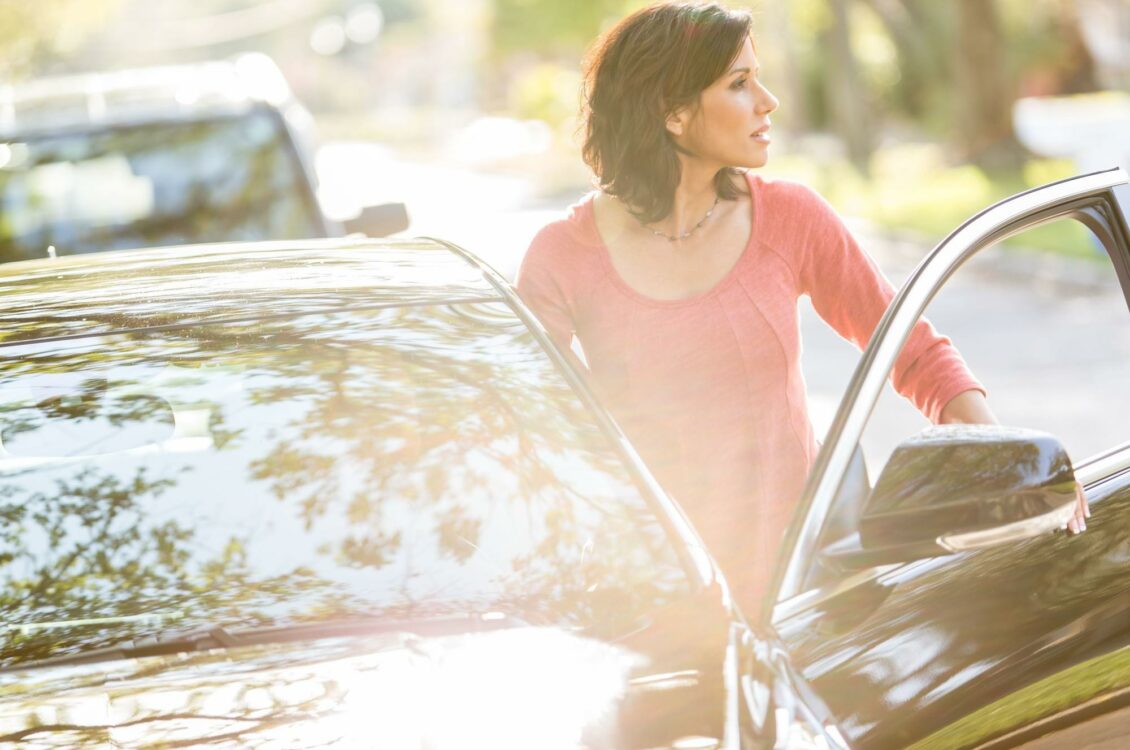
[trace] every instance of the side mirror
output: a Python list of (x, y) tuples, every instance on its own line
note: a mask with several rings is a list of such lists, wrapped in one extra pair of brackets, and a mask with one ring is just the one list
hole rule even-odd
[(365, 206), (357, 216), (344, 222), (344, 226), (347, 233), (360, 233), (372, 237), (383, 237), (407, 229), (409, 225), (409, 220), (405, 204), (401, 203), (390, 203), (385, 204)]
[(859, 525), (859, 533), (825, 550), (825, 559), (843, 569), (902, 562), (982, 548), (1033, 537), (1062, 527), (1075, 514), (1075, 478), (1070, 460), (1060, 440), (1049, 434), (1032, 430), (991, 425), (948, 425), (931, 427), (899, 445), (887, 463), (867, 501)]

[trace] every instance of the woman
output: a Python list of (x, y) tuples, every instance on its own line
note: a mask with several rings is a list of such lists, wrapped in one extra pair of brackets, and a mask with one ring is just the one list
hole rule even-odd
[[(545, 226), (533, 240), (518, 275), (517, 289), (561, 348), (568, 351), (574, 334), (582, 347), (593, 386), (664, 487), (681, 503), (725, 572), (742, 607), (752, 613), (772, 573), (776, 552), (817, 451), (801, 372), (797, 300), (807, 293), (820, 315), (842, 335), (862, 348), (892, 297), (894, 291), (830, 207), (813, 191), (794, 183), (766, 180), (747, 172), (767, 163), (771, 115), (779, 103), (760, 81), (748, 14), (713, 4), (666, 3), (647, 7), (624, 19), (597, 41), (585, 68), (584, 155), (601, 188), (572, 207), (568, 217)], [(983, 390), (952, 345), (923, 321), (917, 327), (893, 371), (893, 385), (935, 423), (994, 423)]]

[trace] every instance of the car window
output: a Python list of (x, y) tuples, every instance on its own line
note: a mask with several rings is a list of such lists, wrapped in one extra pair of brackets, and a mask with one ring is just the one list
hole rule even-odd
[[(1041, 430), (1058, 436), (1076, 464), (1130, 440), (1120, 415), (1130, 414), (1130, 392), (1124, 386), (1130, 379), (1130, 312), (1113, 264), (1096, 238), (1074, 220), (1063, 219), (1039, 231), (1059, 231), (1063, 236), (1085, 235), (1075, 247), (1082, 257), (1048, 255), (998, 246), (986, 249), (967, 262), (946, 282), (924, 313), (938, 331), (953, 341), (976, 378), (986, 387), (990, 407), (1002, 424)], [(891, 389), (887, 389), (872, 415), (862, 441), (871, 477), (876, 478), (896, 445), (929, 424), (922, 415)], [(1013, 241), (1022, 247), (1024, 233)]]
[(0, 261), (46, 256), (49, 245), (60, 255), (99, 250), (217, 241), (315, 237), (324, 234), (317, 211), (279, 117), (262, 110), (245, 114), (193, 121), (160, 121), (93, 131), (59, 133), (0, 142)]
[[(1042, 224), (1040, 230), (1083, 240), (1071, 244), (1075, 257), (1061, 257), (1023, 249), (1027, 232), (1016, 235), (1009, 246), (991, 246), (973, 256), (940, 285), (924, 316), (956, 346), (975, 378), (987, 389), (989, 406), (1003, 425), (1049, 432), (1063, 443), (1075, 467), (1128, 444), (1120, 415), (1130, 412), (1130, 393), (1123, 386), (1130, 378), (1130, 310), (1114, 264), (1094, 234), (1073, 218)], [(887, 383), (864, 420), (860, 439), (845, 454), (848, 466), (821, 522), (822, 529), (813, 548), (826, 549), (838, 541), (849, 542), (858, 528), (864, 505), (896, 447), (919, 434), (930, 422)], [(813, 354), (843, 366), (814, 368), (817, 394), (837, 389), (821, 372), (851, 372), (853, 355), (845, 344), (816, 335), (808, 345), (810, 362)], [(808, 567), (802, 588), (818, 587), (837, 574), (818, 564)], [(814, 424), (819, 434), (831, 421), (832, 409), (818, 397), (813, 403)], [(908, 263), (893, 275), (897, 285), (914, 264)]]
[(629, 629), (642, 614), (687, 590), (690, 582), (665, 528), (607, 438), (524, 326), (500, 303), (388, 308), (7, 346), (0, 353), (0, 615), (8, 626), (0, 651), (2, 665), (106, 645), (160, 629), (292, 623), (365, 614), (410, 620), (514, 613), (576, 628)]

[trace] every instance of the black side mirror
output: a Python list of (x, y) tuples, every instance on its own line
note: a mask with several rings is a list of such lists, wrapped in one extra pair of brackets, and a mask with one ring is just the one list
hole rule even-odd
[(360, 233), (372, 237), (383, 237), (407, 229), (409, 225), (409, 220), (405, 204), (401, 203), (390, 203), (385, 204), (365, 206), (357, 216), (344, 222), (344, 226), (347, 233)]
[(1076, 501), (1074, 472), (1067, 452), (1056, 437), (1039, 431), (991, 425), (949, 425), (932, 427), (898, 446), (886, 465), (868, 499), (859, 524), (859, 535), (825, 550), (825, 557), (842, 569), (908, 561), (997, 545), (1038, 535), (1061, 527), (1073, 516)]

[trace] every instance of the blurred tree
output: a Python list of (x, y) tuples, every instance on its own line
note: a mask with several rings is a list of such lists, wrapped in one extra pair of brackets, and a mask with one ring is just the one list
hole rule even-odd
[[(957, 0), (945, 4), (930, 0), (795, 0), (785, 3), (728, 0), (733, 7), (756, 6), (755, 25), (759, 55), (782, 102), (782, 121), (797, 129), (825, 129), (841, 136), (854, 163), (865, 167), (878, 134), (891, 124), (910, 136), (946, 140), (955, 161), (972, 161), (986, 168), (1013, 168), (1024, 155), (1011, 132), (1011, 107), (1018, 95), (1080, 93), (1097, 88), (1094, 62), (1084, 42), (1077, 0)], [(593, 0), (569, 5), (552, 0), (495, 0), (491, 48), (502, 79), (515, 80), (536, 60), (552, 60), (574, 71), (581, 53), (604, 26), (645, 3), (641, 0)]]
[(951, 79), (950, 61), (946, 53), (946, 40), (952, 36), (952, 20), (947, 5), (938, 3), (924, 3), (917, 0), (861, 0), (864, 6), (874, 13), (885, 28), (896, 50), (898, 74), (896, 84), (892, 88), (890, 105), (897, 111), (916, 119), (930, 117), (935, 108), (934, 103), (943, 89), (936, 83)]
[(588, 45), (606, 24), (645, 4), (642, 0), (592, 0), (576, 3), (564, 3), (559, 0), (496, 0), (492, 27), (493, 47), (496, 53), (506, 54), (518, 51), (536, 50), (543, 54), (572, 54)]
[(1011, 117), (1012, 104), (1018, 94), (1007, 66), (1006, 43), (998, 10), (993, 0), (957, 0), (953, 5), (956, 16), (956, 32), (952, 49), (955, 74), (954, 141), (959, 150), (959, 157), (991, 168), (1019, 168), (1023, 161), (1023, 153), (1013, 133)]
[(844, 140), (852, 163), (863, 173), (868, 173), (870, 159), (873, 149), (871, 108), (868, 101), (869, 93), (862, 83), (855, 52), (852, 47), (852, 26), (848, 0), (829, 0), (834, 22), (826, 31), (831, 57), (829, 97), (837, 131)]
[(77, 47), (86, 37), (104, 25), (123, 0), (39, 0), (33, 3), (22, 0), (0, 0), (0, 79), (10, 80), (28, 75), (34, 65), (48, 59), (58, 58)]
[(1095, 61), (1087, 45), (1081, 24), (1083, 11), (1074, 0), (1047, 0), (1038, 7), (1039, 12), (1034, 12), (1028, 3), (1021, 3), (1016, 0), (1001, 0), (1001, 8), (1006, 24), (1014, 29), (1011, 35), (1016, 41), (1011, 41), (1008, 47), (1018, 74), (1019, 93), (1024, 96), (1059, 95), (1094, 91), (1100, 88)]
[(951, 3), (938, 3), (925, 0), (859, 0), (859, 4), (880, 21), (896, 51), (894, 85), (879, 93), (885, 116), (912, 123), (926, 134), (948, 138), (956, 159), (969, 160), (989, 168), (1015, 167), (1023, 155), (1012, 134), (1011, 105), (1019, 95), (1056, 94), (1093, 90), (1096, 85), (1093, 61), (1081, 36), (1079, 19), (1072, 0), (967, 0)]
[[(804, 92), (801, 52), (796, 35), (793, 31), (794, 20), (789, 8), (785, 4), (771, 3), (765, 9), (766, 16), (764, 21), (756, 25), (754, 31), (755, 41), (768, 37), (771, 41), (766, 44), (758, 43), (757, 50), (761, 64), (766, 70), (766, 78), (772, 81), (769, 87), (780, 86), (778, 96), (789, 102), (782, 119), (786, 127), (793, 131), (800, 131), (810, 128), (811, 117)], [(780, 70), (772, 71), (773, 64), (779, 66)]]

